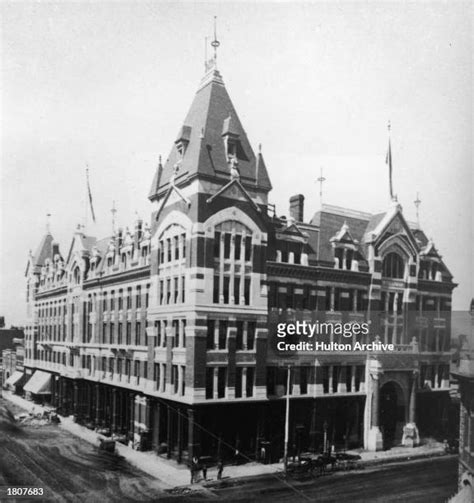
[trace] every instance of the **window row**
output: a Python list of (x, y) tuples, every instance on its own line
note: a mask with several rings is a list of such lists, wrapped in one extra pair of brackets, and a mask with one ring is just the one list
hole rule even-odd
[[(148, 283), (145, 289), (145, 294), (143, 299), (143, 293), (142, 288), (139, 284), (133, 294), (133, 290), (130, 286), (125, 291), (122, 289), (103, 292), (102, 297), (102, 311), (113, 311), (116, 309), (121, 310), (125, 309), (140, 308), (143, 306), (149, 308), (150, 286)], [(88, 313), (92, 312), (93, 308), (93, 300), (91, 296), (88, 297)]]
[[(229, 322), (226, 320), (217, 320), (209, 319), (207, 322), (207, 331), (206, 348), (209, 350), (224, 350), (228, 349), (228, 342)], [(235, 343), (236, 350), (254, 350), (255, 346), (256, 325), (256, 321), (244, 321), (238, 320), (235, 327), (236, 333)]]
[(178, 276), (174, 277), (160, 280), (159, 285), (159, 304), (164, 305), (184, 303), (186, 298), (185, 291), (185, 276)]
[(186, 258), (186, 234), (182, 233), (159, 241), (158, 255), (159, 259), (159, 264), (168, 263), (174, 261), (182, 260)]
[(246, 263), (252, 260), (252, 236), (235, 233), (216, 231), (214, 235), (214, 257), (217, 259), (232, 259), (238, 261), (244, 260)]
[(219, 303), (237, 305), (250, 305), (251, 280), (250, 276), (242, 278), (240, 275), (216, 274), (214, 276), (213, 293), (213, 303)]
[[(100, 335), (100, 343), (114, 345), (125, 345), (146, 346), (147, 343), (145, 327), (145, 323), (141, 323), (141, 321), (136, 321), (133, 325), (132, 322), (121, 323), (123, 322), (116, 323), (112, 322), (102, 323), (102, 329)], [(91, 335), (92, 325), (88, 324), (89, 339)]]
[[(176, 348), (186, 348), (186, 319), (176, 319), (172, 321), (171, 328), (171, 347)], [(156, 347), (160, 347), (165, 348), (168, 344), (167, 340), (168, 336), (167, 331), (167, 326), (168, 324), (166, 320), (157, 320), (154, 324), (156, 331), (157, 336), (156, 343)]]
[[(226, 397), (226, 389), (228, 386), (228, 371), (227, 367), (206, 367), (206, 384), (205, 393), (206, 399), (217, 399)], [(248, 397), (252, 397), (255, 381), (255, 367), (243, 367), (237, 366), (235, 370), (235, 398)]]

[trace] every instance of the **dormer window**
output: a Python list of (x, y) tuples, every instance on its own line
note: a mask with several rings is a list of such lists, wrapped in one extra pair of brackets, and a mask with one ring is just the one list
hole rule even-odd
[(175, 144), (178, 152), (181, 158), (183, 157), (185, 153), (190, 140), (191, 132), (192, 127), (184, 125), (181, 129), (176, 140), (175, 139)]

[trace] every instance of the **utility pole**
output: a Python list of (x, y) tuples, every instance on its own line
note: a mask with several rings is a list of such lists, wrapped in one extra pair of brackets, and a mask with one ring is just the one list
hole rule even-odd
[(290, 374), (291, 368), (288, 364), (287, 371), (287, 377), (286, 400), (285, 426), (284, 452), (284, 474), (287, 475), (288, 455), (289, 429), (289, 411), (290, 399), (289, 401), (290, 393), (290, 385), (291, 381)]

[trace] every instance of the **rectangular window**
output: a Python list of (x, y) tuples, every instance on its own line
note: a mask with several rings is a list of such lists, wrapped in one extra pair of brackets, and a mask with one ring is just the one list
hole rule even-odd
[(173, 347), (179, 347), (179, 320), (173, 320)]
[(234, 304), (238, 305), (240, 302), (240, 278), (239, 276), (235, 276), (234, 279), (234, 290), (233, 294), (234, 298)]
[(174, 258), (175, 260), (179, 260), (179, 236), (175, 236), (174, 239)]
[(225, 233), (224, 236), (224, 258), (226, 259), (230, 258), (230, 252), (231, 238), (231, 234), (227, 233)]
[(161, 367), (159, 363), (154, 363), (154, 375), (155, 389), (158, 390), (160, 389), (160, 367)]
[(236, 324), (237, 331), (236, 332), (236, 350), (242, 350), (243, 348), (243, 331), (244, 333), (243, 326), (244, 322), (242, 321), (237, 321)]
[(218, 370), (218, 398), (225, 398), (226, 382), (227, 371), (226, 367), (219, 367)]
[(132, 288), (127, 288), (127, 309), (131, 309), (132, 305)]
[(234, 256), (235, 260), (240, 260), (241, 256), (241, 250), (242, 236), (239, 234), (238, 233), (235, 237), (235, 245)]
[(137, 383), (137, 384), (139, 383), (139, 379), (140, 375), (139, 368), (140, 362), (137, 360), (135, 360), (134, 363), (134, 376), (136, 377)]
[(218, 348), (221, 349), (226, 349), (227, 330), (228, 326), (228, 322), (225, 320), (219, 320), (219, 327)]
[(166, 374), (166, 364), (163, 364), (162, 371), (162, 390), (165, 391), (166, 391), (166, 379), (167, 381)]
[(159, 304), (161, 305), (163, 304), (164, 292), (164, 284), (163, 280), (160, 280), (159, 285), (159, 293), (160, 291)]
[(185, 276), (182, 276), (182, 281), (181, 283), (182, 287), (181, 302), (184, 303), (185, 303)]
[(141, 324), (140, 322), (136, 322), (136, 328), (135, 326), (136, 331), (135, 336), (135, 345), (140, 345), (141, 328)]
[(213, 290), (213, 302), (215, 303), (219, 303), (219, 277), (218, 275), (214, 275)]
[(223, 300), (225, 304), (228, 304), (229, 302), (229, 293), (230, 277), (228, 276), (224, 276), (223, 289), (223, 295), (224, 299)]
[(110, 309), (112, 312), (115, 308), (115, 291), (113, 290), (111, 291), (110, 304)]
[(214, 376), (214, 368), (212, 367), (206, 367), (206, 399), (212, 399), (213, 397)]
[(103, 300), (102, 305), (103, 311), (106, 311), (107, 309), (107, 292), (104, 292), (103, 295)]
[(245, 241), (245, 261), (249, 261), (251, 260), (252, 252), (252, 240), (251, 236), (246, 236)]
[(109, 342), (110, 344), (114, 344), (114, 323), (110, 323), (110, 337)]
[(249, 321), (247, 327), (247, 349), (249, 350), (253, 350), (254, 348), (255, 343), (256, 323), (255, 321)]
[(131, 345), (131, 322), (127, 322), (126, 329), (126, 343), (127, 345)]
[(214, 349), (214, 338), (215, 324), (215, 320), (208, 320), (207, 323), (207, 331), (206, 348), (209, 349)]
[(119, 290), (118, 305), (118, 309), (121, 310), (123, 309), (123, 289)]
[(179, 279), (180, 278), (176, 277), (174, 279), (174, 302), (175, 304), (178, 303), (179, 293)]
[(247, 397), (251, 397), (253, 396), (253, 392), (254, 382), (255, 371), (254, 367), (249, 367), (247, 368), (246, 391), (246, 395)]
[(235, 397), (238, 398), (242, 397), (242, 367), (236, 367), (235, 382)]
[(182, 342), (181, 344), (184, 349), (186, 346), (186, 320), (182, 320)]
[(167, 261), (170, 262), (171, 262), (172, 258), (172, 254), (171, 239), (167, 239), (166, 241), (167, 251)]
[(119, 375), (119, 377), (122, 373), (122, 359), (119, 358), (117, 361), (117, 372)]
[(177, 394), (178, 393), (179, 385), (178, 370), (178, 366), (176, 365), (172, 365), (171, 383), (173, 387), (173, 393)]
[(136, 297), (136, 306), (137, 308), (141, 308), (141, 286), (137, 286)]
[(186, 234), (182, 234), (182, 259), (185, 259), (186, 255)]
[(214, 241), (214, 256), (215, 258), (219, 258), (220, 254), (220, 232), (215, 232)]
[(150, 284), (147, 284), (146, 287), (145, 305), (146, 308), (150, 307), (149, 306), (150, 287)]
[(123, 324), (120, 322), (119, 321), (118, 328), (118, 342), (117, 340), (118, 345), (121, 345), (123, 342)]
[(182, 377), (181, 388), (180, 392), (183, 397), (185, 394), (185, 366), (181, 366)]
[(245, 278), (244, 289), (244, 295), (245, 305), (250, 305), (250, 278)]
[(171, 279), (167, 279), (166, 282), (166, 286), (167, 290), (166, 294), (166, 304), (170, 304), (171, 296)]
[(159, 243), (159, 264), (162, 264), (164, 261), (164, 243), (162, 239)]

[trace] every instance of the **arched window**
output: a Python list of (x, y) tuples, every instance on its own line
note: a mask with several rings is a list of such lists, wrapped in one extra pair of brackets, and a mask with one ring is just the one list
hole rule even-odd
[(398, 278), (403, 279), (405, 270), (405, 265), (403, 259), (397, 253), (391, 252), (385, 256), (383, 261), (382, 276), (389, 278)]
[(75, 285), (76, 285), (80, 284), (81, 274), (79, 266), (74, 269), (73, 276), (73, 281)]

